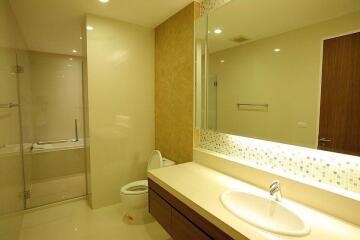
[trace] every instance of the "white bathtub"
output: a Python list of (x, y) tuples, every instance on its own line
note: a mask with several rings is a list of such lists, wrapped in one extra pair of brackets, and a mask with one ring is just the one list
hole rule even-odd
[(79, 141), (74, 141), (70, 140), (69, 142), (48, 144), (32, 144), (31, 150), (23, 155), (28, 158), (26, 158), (25, 162), (31, 162), (31, 179), (35, 181), (42, 180), (46, 179), (47, 180), (51, 179), (85, 172), (85, 158), (84, 139), (79, 139)]

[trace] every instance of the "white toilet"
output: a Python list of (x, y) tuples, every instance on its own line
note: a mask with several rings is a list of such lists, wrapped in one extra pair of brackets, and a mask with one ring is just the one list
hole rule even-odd
[[(120, 191), (121, 199), (122, 203), (126, 210), (126, 214), (125, 216), (128, 221), (132, 223), (142, 223), (149, 218), (148, 209), (148, 180), (139, 180), (141, 181), (136, 181), (129, 183), (122, 187)], [(147, 170), (148, 170), (175, 165), (175, 162), (162, 157), (160, 151), (155, 150), (148, 161)]]

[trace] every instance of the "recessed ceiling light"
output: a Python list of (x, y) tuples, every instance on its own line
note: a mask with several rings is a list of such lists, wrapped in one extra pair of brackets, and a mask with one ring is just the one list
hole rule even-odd
[(99, 2), (104, 3), (108, 3), (110, 1), (108, 0), (99, 0)]
[(214, 30), (214, 33), (217, 34), (221, 34), (222, 33), (222, 29), (218, 28)]
[(95, 28), (92, 26), (88, 25), (86, 28), (87, 30), (91, 31)]
[(276, 48), (272, 51), (276, 52), (280, 52), (282, 50), (280, 48)]
[(224, 63), (226, 61), (224, 60), (220, 60), (221, 63)]
[(69, 58), (70, 61), (74, 60), (72, 59), (74, 58)]
[(82, 38), (84, 37), (80, 37), (80, 40), (84, 39)]
[(77, 50), (73, 49), (72, 51), (73, 53), (77, 53)]

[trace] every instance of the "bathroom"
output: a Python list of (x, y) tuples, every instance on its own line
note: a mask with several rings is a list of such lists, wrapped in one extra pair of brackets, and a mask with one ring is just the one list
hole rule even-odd
[(154, 1), (98, 0), (0, 0), (0, 240), (76, 239), (203, 240), (280, 240), (297, 239), (360, 240), (360, 1), (356, 0), (273, 0), (158, 0)]

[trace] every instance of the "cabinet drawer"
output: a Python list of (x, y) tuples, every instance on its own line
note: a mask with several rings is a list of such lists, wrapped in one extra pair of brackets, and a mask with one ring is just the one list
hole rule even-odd
[(186, 218), (176, 210), (174, 209), (172, 210), (171, 227), (171, 236), (172, 236), (174, 240), (211, 240), (211, 238), (209, 237)]
[(156, 193), (150, 189), (149, 190), (149, 211), (153, 217), (157, 220), (164, 229), (169, 233), (171, 232), (171, 215), (172, 207)]

